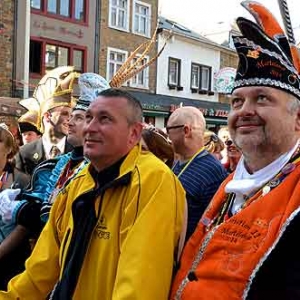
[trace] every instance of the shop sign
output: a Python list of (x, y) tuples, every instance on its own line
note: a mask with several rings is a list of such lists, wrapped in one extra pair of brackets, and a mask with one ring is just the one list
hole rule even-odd
[(166, 111), (167, 111), (168, 113), (169, 109), (163, 106), (154, 104), (147, 104), (143, 103), (142, 106), (143, 109), (153, 110)]
[(223, 68), (216, 73), (214, 77), (214, 90), (218, 93), (230, 94), (233, 88), (234, 81), (236, 74), (236, 69), (230, 67), (227, 67)]
[[(197, 107), (202, 113), (204, 116), (209, 117), (221, 117), (226, 118), (228, 115), (228, 111), (226, 110), (216, 110), (212, 108), (207, 108)], [(170, 106), (170, 111), (171, 113), (175, 111), (175, 110), (181, 106), (177, 105), (174, 105), (174, 104)]]
[(63, 35), (75, 37), (80, 39), (83, 38), (83, 31), (80, 29), (73, 29), (67, 28), (63, 26), (57, 26), (52, 24), (48, 24), (48, 23), (44, 21), (42, 22), (35, 20), (33, 23), (33, 27), (45, 31), (51, 31), (56, 32)]

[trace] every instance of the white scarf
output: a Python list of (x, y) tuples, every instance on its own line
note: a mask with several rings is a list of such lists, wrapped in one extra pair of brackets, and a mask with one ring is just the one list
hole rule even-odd
[(228, 182), (225, 188), (225, 193), (235, 193), (236, 195), (232, 208), (232, 213), (234, 214), (238, 212), (245, 201), (245, 197), (246, 198), (253, 194), (261, 188), (265, 184), (278, 174), (282, 168), (286, 165), (296, 150), (298, 146), (299, 140), (294, 147), (289, 151), (283, 154), (278, 158), (274, 161), (265, 167), (252, 174), (249, 174), (245, 167), (244, 161), (244, 157), (242, 156), (238, 163), (232, 180)]

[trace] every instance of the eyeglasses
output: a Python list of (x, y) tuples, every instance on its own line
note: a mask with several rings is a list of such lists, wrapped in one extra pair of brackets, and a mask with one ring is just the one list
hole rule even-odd
[(219, 138), (216, 134), (212, 134), (210, 137), (209, 141), (203, 146), (207, 146), (212, 142), (216, 143), (219, 142)]
[(172, 126), (166, 127), (166, 132), (169, 134), (170, 129), (173, 129), (182, 128), (186, 125), (174, 125), (176, 126)]

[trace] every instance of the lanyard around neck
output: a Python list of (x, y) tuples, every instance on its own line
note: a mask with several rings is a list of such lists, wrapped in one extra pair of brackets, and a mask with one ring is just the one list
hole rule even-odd
[[(199, 150), (198, 150), (186, 164), (184, 167), (177, 176), (179, 178), (184, 172), (192, 162), (204, 149), (204, 147), (203, 147)], [(173, 172), (174, 171), (176, 166), (177, 166), (178, 162), (177, 162), (173, 168)]]

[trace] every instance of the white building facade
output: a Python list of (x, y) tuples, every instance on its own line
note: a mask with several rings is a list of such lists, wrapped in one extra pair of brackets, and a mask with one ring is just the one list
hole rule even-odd
[[(157, 60), (157, 72), (156, 103), (158, 108), (165, 109), (169, 108), (169, 115), (180, 105), (186, 106), (189, 105), (199, 108), (203, 113), (209, 127), (225, 125), (229, 108), (228, 104), (219, 103), (219, 96), (214, 87), (214, 76), (220, 69), (220, 61), (222, 46), (219, 45), (201, 36), (178, 24), (161, 17), (160, 18), (160, 32), (158, 40), (158, 50), (162, 48), (167, 37), (171, 35), (164, 50)], [(166, 115), (157, 116), (145, 120), (159, 127), (165, 127), (167, 119)]]

